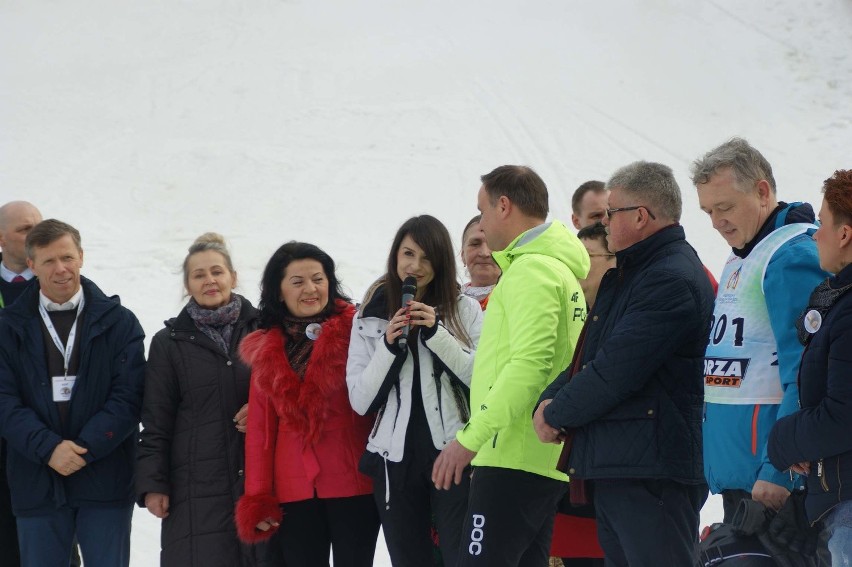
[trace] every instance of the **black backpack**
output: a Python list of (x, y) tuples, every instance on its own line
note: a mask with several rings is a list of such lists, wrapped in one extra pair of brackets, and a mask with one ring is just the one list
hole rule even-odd
[(709, 527), (709, 531), (704, 534), (699, 545), (699, 556), (698, 567), (778, 567), (775, 561), (755, 535), (746, 535), (739, 533), (729, 524), (716, 523)]

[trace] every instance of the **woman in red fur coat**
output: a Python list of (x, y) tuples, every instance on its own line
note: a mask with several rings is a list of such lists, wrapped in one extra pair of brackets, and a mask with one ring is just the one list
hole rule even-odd
[(265, 268), (261, 288), (260, 329), (243, 339), (239, 354), (252, 367), (246, 442), (246, 472), (245, 493), (236, 507), (237, 532), (243, 541), (253, 543), (272, 537), (272, 545), (280, 549), (288, 567), (327, 566), (331, 547), (335, 566), (367, 567), (372, 565), (379, 525), (370, 479), (358, 472), (358, 463), (372, 424), (372, 416), (359, 416), (350, 407), (346, 384), (346, 362), (354, 309), (340, 289), (332, 258), (312, 244), (288, 242), (275, 252)]

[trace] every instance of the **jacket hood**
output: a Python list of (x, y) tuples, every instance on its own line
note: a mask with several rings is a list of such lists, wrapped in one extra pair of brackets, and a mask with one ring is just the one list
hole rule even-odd
[(590, 268), (590, 259), (586, 250), (581, 241), (559, 221), (553, 221), (548, 223), (544, 223), (521, 234), (505, 249), (492, 254), (499, 267), (505, 272), (515, 259), (525, 254), (538, 254), (553, 257), (567, 266), (578, 279), (586, 278)]

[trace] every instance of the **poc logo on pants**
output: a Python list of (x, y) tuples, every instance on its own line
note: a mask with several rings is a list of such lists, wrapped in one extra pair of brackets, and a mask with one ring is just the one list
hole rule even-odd
[(476, 556), (480, 555), (482, 551), (482, 542), (484, 535), (485, 516), (473, 513), (472, 518), (473, 529), (472, 529), (470, 537), (471, 541), (468, 548), (469, 554)]

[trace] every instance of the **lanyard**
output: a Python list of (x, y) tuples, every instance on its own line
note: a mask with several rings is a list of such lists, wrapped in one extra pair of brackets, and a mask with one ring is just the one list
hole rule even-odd
[(78, 321), (84, 305), (84, 296), (81, 295), (77, 310), (77, 314), (68, 336), (67, 344), (63, 345), (53, 324), (44, 306), (39, 301), (39, 311), (43, 321), (58, 351), (63, 355), (64, 363), (65, 377), (67, 375), (74, 344)]

